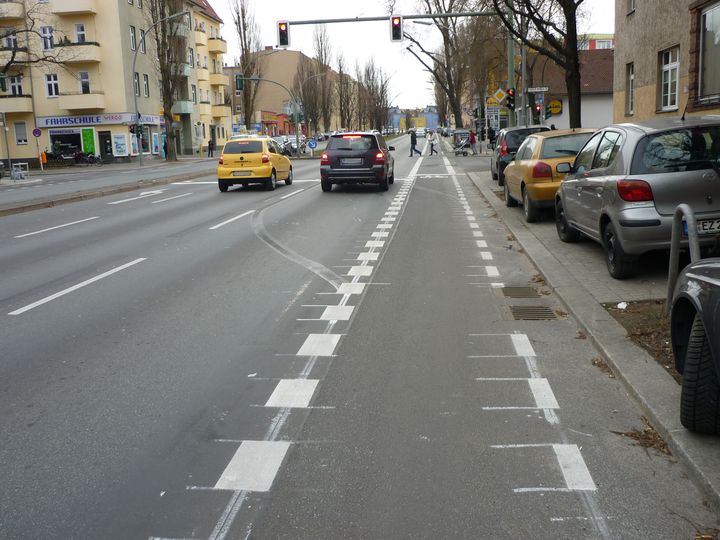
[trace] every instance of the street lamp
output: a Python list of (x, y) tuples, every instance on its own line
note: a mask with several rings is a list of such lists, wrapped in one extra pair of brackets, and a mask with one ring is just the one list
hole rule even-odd
[[(170, 15), (157, 21), (149, 28), (145, 31), (141, 33), (141, 38), (135, 49), (134, 54), (132, 68), (134, 103), (136, 118), (136, 125), (141, 126), (140, 119), (141, 119), (138, 104), (138, 98), (140, 81), (138, 79), (138, 92), (135, 88), (135, 73), (137, 57), (138, 53), (141, 48), (145, 48), (145, 39), (150, 32), (154, 30), (157, 25), (168, 20), (189, 15), (190, 15), (190, 11), (184, 11)], [(140, 137), (139, 142), (139, 164), (143, 166), (143, 157), (142, 140)], [(144, 135), (144, 132), (139, 135)]]

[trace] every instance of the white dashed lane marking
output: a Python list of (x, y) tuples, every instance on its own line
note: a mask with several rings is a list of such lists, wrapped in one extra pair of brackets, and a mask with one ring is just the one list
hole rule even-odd
[(222, 490), (266, 492), (270, 490), (291, 443), (286, 441), (243, 441), (217, 482), (213, 489)]
[(299, 356), (332, 356), (341, 337), (341, 334), (309, 334), (297, 354)]
[(265, 405), (267, 407), (292, 408), (307, 408), (312, 398), (318, 384), (320, 380), (308, 379), (282, 379), (278, 384)]
[(355, 276), (366, 277), (371, 275), (374, 267), (369, 265), (367, 266), (352, 266), (349, 271), (347, 275), (350, 276)]
[(327, 321), (334, 320), (349, 320), (354, 310), (354, 306), (327, 306), (319, 319)]

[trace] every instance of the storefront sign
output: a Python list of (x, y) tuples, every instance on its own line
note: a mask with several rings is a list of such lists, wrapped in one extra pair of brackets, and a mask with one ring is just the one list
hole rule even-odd
[(553, 115), (558, 115), (562, 113), (563, 108), (563, 104), (561, 100), (551, 100), (548, 104), (551, 111)]
[(95, 132), (93, 128), (86, 128), (82, 130), (82, 148), (85, 153), (94, 155), (96, 154), (95, 143)]
[(159, 142), (159, 135), (157, 132), (153, 132), (152, 135), (152, 153), (154, 154), (158, 154), (160, 153)]
[(114, 134), (113, 137), (113, 155), (117, 157), (123, 157), (128, 156), (127, 139), (125, 134)]
[[(131, 113), (119, 113), (115, 114), (88, 115), (72, 116), (64, 116), (38, 117), (36, 125), (40, 128), (54, 128), (102, 125), (125, 124), (134, 124), (137, 118), (135, 114)], [(159, 125), (163, 122), (160, 116), (151, 115), (141, 115), (141, 123)]]

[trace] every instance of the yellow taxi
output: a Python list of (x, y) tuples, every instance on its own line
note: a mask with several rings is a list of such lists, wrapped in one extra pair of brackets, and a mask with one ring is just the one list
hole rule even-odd
[(538, 221), (542, 208), (553, 208), (555, 194), (562, 180), (567, 174), (557, 172), (557, 165), (562, 162), (571, 161), (585, 144), (596, 130), (579, 128), (568, 130), (556, 130), (539, 132), (529, 135), (518, 149), (514, 159), (504, 171), (505, 179), (504, 185), (506, 206), (510, 207), (522, 204), (524, 216), (527, 222)]
[(286, 185), (292, 184), (293, 172), (291, 161), (287, 158), (274, 140), (268, 137), (255, 137), (230, 140), (225, 145), (219, 158), (217, 173), (219, 190), (226, 193), (231, 185), (263, 184), (268, 190), (275, 190), (278, 181), (284, 180)]

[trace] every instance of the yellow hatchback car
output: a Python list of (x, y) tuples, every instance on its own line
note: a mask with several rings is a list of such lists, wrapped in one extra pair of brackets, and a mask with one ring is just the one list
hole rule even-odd
[(284, 180), (287, 186), (293, 183), (293, 171), (291, 161), (283, 153), (275, 141), (268, 137), (256, 137), (231, 140), (226, 143), (220, 156), (217, 172), (219, 190), (226, 193), (231, 185), (264, 184), (268, 190), (275, 190), (278, 180)]
[(574, 129), (570, 130), (556, 130), (539, 132), (529, 135), (518, 149), (514, 159), (504, 170), (505, 180), (504, 186), (506, 206), (511, 207), (521, 202), (526, 222), (536, 222), (540, 217), (541, 208), (553, 208), (555, 195), (562, 180), (567, 174), (557, 172), (557, 165), (562, 162), (571, 161), (596, 130), (592, 129)]

